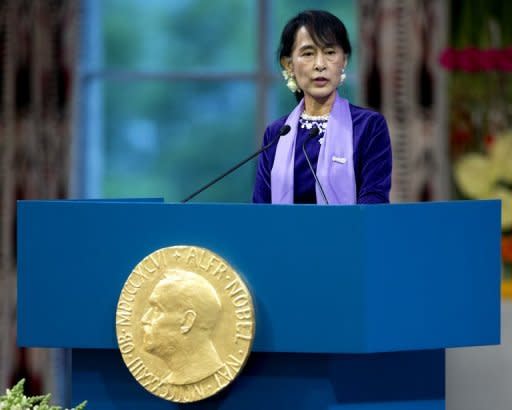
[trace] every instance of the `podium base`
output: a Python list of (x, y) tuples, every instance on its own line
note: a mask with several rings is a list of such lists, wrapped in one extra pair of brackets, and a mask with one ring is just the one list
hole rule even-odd
[[(293, 409), (298, 410), (322, 409), (337, 410), (445, 410), (445, 350), (422, 351), (367, 354), (308, 354), (278, 353), (252, 353), (246, 366), (239, 377), (229, 386), (218, 394), (206, 400), (186, 405), (188, 409), (249, 410)], [(72, 349), (72, 403), (88, 400), (88, 407), (105, 410), (124, 409), (164, 410), (184, 408), (184, 405), (176, 404), (163, 400), (147, 392), (132, 376), (125, 367), (118, 350), (82, 349)]]

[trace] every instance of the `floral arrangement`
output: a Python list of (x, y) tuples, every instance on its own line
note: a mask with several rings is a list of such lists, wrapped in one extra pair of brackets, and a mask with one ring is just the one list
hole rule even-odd
[(456, 162), (454, 168), (454, 179), (459, 190), (463, 197), (480, 199), (491, 198), (497, 198), (502, 200), (502, 215), (501, 219), (502, 237), (501, 245), (503, 268), (503, 296), (512, 297), (512, 158), (512, 130), (505, 133), (497, 135), (496, 139), (487, 142), (487, 152), (483, 153), (470, 152), (461, 156)]
[[(58, 406), (54, 406), (49, 404), (51, 398), (50, 394), (42, 396), (26, 397), (24, 394), (24, 378), (11, 389), (7, 389), (5, 395), (0, 397), (0, 410), (61, 410), (62, 408)], [(86, 402), (84, 401), (83, 403), (69, 410), (81, 410), (85, 408)]]
[(452, 16), (450, 42), (450, 46), (441, 53), (439, 63), (448, 73), (450, 154), (453, 162), (453, 177), (456, 197), (474, 199), (499, 198), (502, 202), (502, 233), (501, 250), (503, 265), (502, 295), (512, 298), (512, 83), (512, 26), (506, 19), (512, 14), (512, 3), (499, 0), (467, 0), (461, 4), (461, 11)]
[(496, 139), (488, 141), (486, 152), (470, 152), (462, 156), (455, 162), (454, 171), (455, 182), (462, 195), (467, 198), (483, 199), (490, 198), (499, 198), (502, 202), (502, 232), (512, 231), (512, 129), (508, 132), (497, 135)]
[(502, 49), (498, 48), (493, 48), (481, 49), (474, 47), (469, 47), (461, 49), (449, 48), (444, 49), (440, 57), (440, 64), (446, 69), (452, 71), (477, 72), (488, 71), (493, 71), (512, 72), (512, 47), (507, 47)]

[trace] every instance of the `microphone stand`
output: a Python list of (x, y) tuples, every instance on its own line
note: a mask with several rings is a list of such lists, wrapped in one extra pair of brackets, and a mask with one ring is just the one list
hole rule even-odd
[(279, 134), (270, 142), (254, 153), (239, 163), (235, 165), (221, 175), (216, 178), (199, 189), (188, 196), (184, 199), (179, 202), (185, 203), (192, 199), (205, 190), (226, 176), (233, 172), (252, 159), (257, 156), (261, 153), (266, 150), (271, 146), (282, 136), (286, 134), (290, 131), (290, 126), (284, 125), (280, 130)]
[(311, 163), (306, 151), (305, 146), (308, 141), (315, 137), (319, 134), (319, 130), (317, 127), (313, 127), (315, 128), (312, 128), (308, 136), (302, 145), (302, 149), (307, 162), (316, 182), (318, 185), (320, 189), (320, 191), (324, 200), (327, 205), (329, 204), (322, 186), (319, 181), (315, 171), (314, 170)]

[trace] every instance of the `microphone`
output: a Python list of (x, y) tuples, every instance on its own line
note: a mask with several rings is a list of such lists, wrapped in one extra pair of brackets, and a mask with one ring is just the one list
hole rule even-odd
[(281, 128), (277, 136), (273, 139), (267, 144), (251, 155), (228, 170), (219, 176), (190, 195), (184, 199), (179, 202), (185, 203), (192, 199), (199, 194), (217, 182), (233, 172), (246, 163), (266, 150), (276, 142), (277, 142), (280, 137), (285, 135), (289, 132), (291, 128), (289, 125), (285, 124)]
[(319, 187), (323, 198), (324, 200), (327, 205), (329, 204), (322, 186), (319, 181), (316, 174), (315, 170), (313, 168), (305, 148), (306, 143), (310, 140), (316, 137), (319, 133), (319, 128), (317, 127), (313, 127), (315, 128), (312, 128), (307, 137), (304, 141), (302, 145), (302, 149), (305, 157), (307, 161), (309, 167), (313, 175), (315, 180)]

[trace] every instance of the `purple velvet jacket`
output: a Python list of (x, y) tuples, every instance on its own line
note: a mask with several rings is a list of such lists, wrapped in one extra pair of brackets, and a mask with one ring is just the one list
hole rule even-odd
[[(355, 174), (358, 204), (389, 203), (389, 193), (391, 186), (392, 155), (389, 134), (386, 122), (383, 116), (379, 113), (350, 104), (350, 109), (353, 125), (354, 169)], [(296, 142), (294, 170), (294, 203), (316, 203), (315, 181), (302, 151), (303, 142), (308, 134), (309, 130), (299, 128)], [(261, 154), (259, 158), (253, 196), (253, 203), (271, 203), (271, 171), (274, 161), (277, 146), (277, 142)], [(267, 144), (276, 136), (286, 120), (287, 115), (270, 124), (266, 129), (263, 140), (263, 145)], [(316, 169), (320, 146), (318, 139), (309, 141), (305, 146), (312, 165)]]

